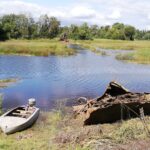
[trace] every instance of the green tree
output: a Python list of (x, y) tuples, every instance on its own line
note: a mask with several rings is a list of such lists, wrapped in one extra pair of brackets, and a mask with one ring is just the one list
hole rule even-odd
[[(109, 34), (110, 38), (115, 39), (125, 40), (124, 26), (124, 24), (120, 23), (116, 23), (114, 24), (113, 24), (111, 29), (109, 30)], [(108, 35), (107, 36), (108, 38)]]
[(8, 33), (4, 30), (2, 24), (0, 24), (0, 41), (4, 41), (8, 39), (9, 37), (8, 38)]
[(38, 25), (31, 16), (30, 18), (29, 16), (28, 21), (28, 37), (29, 39), (33, 38), (37, 38), (39, 35)]
[(48, 38), (53, 38), (57, 36), (58, 36), (60, 27), (59, 28), (60, 24), (60, 20), (59, 22), (55, 17), (48, 17), (48, 15), (43, 15), (45, 16), (41, 16), (39, 20), (40, 33), (41, 37)]
[(99, 26), (97, 25), (92, 25), (90, 28), (90, 32), (92, 37), (97, 38), (99, 35), (98, 36)]
[(50, 38), (54, 38), (58, 36), (60, 27), (60, 21), (56, 20), (58, 19), (54, 17), (52, 17), (48, 20), (50, 20), (50, 24), (48, 32), (48, 37)]
[(87, 40), (92, 39), (91, 36), (90, 29), (87, 23), (83, 23), (79, 28), (79, 39), (83, 40)]
[(69, 29), (69, 37), (75, 40), (79, 39), (79, 27), (76, 25), (74, 25), (72, 24)]
[(38, 24), (39, 25), (39, 29), (40, 37), (44, 38), (48, 37), (48, 32), (50, 25), (50, 21), (48, 16), (47, 15), (43, 15), (41, 16), (40, 16)]
[(110, 39), (111, 38), (109, 34), (110, 32), (109, 33), (110, 29), (110, 26), (104, 26), (100, 27), (100, 28), (98, 32), (98, 37), (101, 38), (106, 38)]
[(9, 38), (26, 38), (28, 35), (28, 18), (24, 15), (20, 14), (22, 15), (9, 14), (11, 15), (4, 15), (1, 19), (1, 23), (3, 27), (4, 30), (7, 31)]
[(136, 30), (135, 33), (135, 37), (134, 35), (135, 39), (141, 40), (145, 34), (145, 31)]
[(150, 40), (150, 32), (147, 32), (143, 37), (144, 40)]
[(135, 30), (136, 29), (132, 26), (129, 25), (125, 26), (124, 32), (125, 32), (126, 39), (130, 40), (134, 40)]

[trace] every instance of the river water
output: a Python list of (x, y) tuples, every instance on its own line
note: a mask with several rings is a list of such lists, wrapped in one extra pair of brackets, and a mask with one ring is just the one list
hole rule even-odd
[(119, 82), (129, 89), (134, 92), (150, 92), (150, 65), (134, 64), (119, 61), (115, 59), (115, 54), (121, 51), (108, 51), (108, 56), (101, 56), (86, 50), (79, 50), (78, 54), (74, 56), (65, 57), (57, 56), (41, 57), (31, 56), (10, 56), (6, 55), (0, 56), (0, 79), (5, 78), (20, 78), (19, 82), (8, 87), (3, 89), (0, 89), (0, 93), (4, 93), (3, 108), (7, 109), (13, 107), (23, 104), (26, 104), (28, 98), (34, 97), (37, 101), (37, 106), (43, 109), (48, 109), (53, 107), (53, 102), (57, 100), (66, 99), (73, 99), (82, 96), (93, 98), (101, 95), (104, 91), (110, 81), (114, 80)]

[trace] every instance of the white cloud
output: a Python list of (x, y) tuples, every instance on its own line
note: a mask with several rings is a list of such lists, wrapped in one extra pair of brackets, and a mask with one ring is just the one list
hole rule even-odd
[(150, 31), (150, 25), (148, 25), (147, 24), (146, 29)]
[(121, 16), (121, 14), (119, 10), (115, 10), (111, 13), (113, 14), (108, 15), (108, 18), (113, 19), (119, 19)]
[(94, 9), (83, 6), (78, 6), (74, 7), (71, 11), (71, 16), (77, 18), (85, 18), (83, 19), (88, 18), (92, 18), (96, 16), (96, 11)]
[(11, 0), (13, 1), (7, 0), (2, 0), (0, 3), (0, 15), (12, 13), (18, 14), (21, 13), (30, 13), (36, 15), (36, 14), (40, 14), (42, 10), (42, 9), (43, 8), (38, 5), (30, 3), (28, 3), (18, 0)]
[(59, 2), (61, 7), (55, 6), (57, 7), (47, 6), (42, 6), (38, 4), (26, 2), (25, 0), (0, 0), (0, 15), (12, 13), (17, 13), (15, 14), (23, 13), (30, 14), (34, 16), (34, 17), (38, 17), (43, 14), (47, 14), (50, 16), (54, 16), (60, 19), (63, 23), (64, 24), (69, 24), (74, 23), (78, 24), (83, 22), (87, 22), (90, 24), (106, 25), (115, 23), (116, 21), (118, 22), (122, 22), (124, 23), (133, 25), (139, 28), (146, 29), (148, 24), (149, 26), (150, 22), (150, 1), (146, 0), (127, 0), (123, 1), (119, 0), (107, 0), (109, 1), (103, 0), (76, 0), (74, 4), (68, 4), (67, 6), (63, 5), (63, 2)]
[(148, 19), (150, 19), (150, 14), (148, 14)]

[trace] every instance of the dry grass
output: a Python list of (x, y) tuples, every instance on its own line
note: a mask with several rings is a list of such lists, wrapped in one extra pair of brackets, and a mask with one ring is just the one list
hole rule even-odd
[(114, 40), (98, 39), (94, 39), (96, 40), (80, 41), (82, 40), (76, 41), (71, 41), (73, 42), (80, 45), (85, 48), (92, 50), (93, 52), (97, 52), (96, 49), (99, 48), (107, 49), (111, 49), (116, 50), (114, 49), (121, 50), (135, 50), (134, 53), (127, 55), (129, 54), (124, 54), (117, 56), (118, 59), (133, 62), (148, 64), (150, 63), (150, 41), (130, 41)]
[(66, 43), (65, 43), (58, 41), (58, 39), (49, 40), (47, 39), (40, 39), (38, 40), (11, 40), (3, 42), (0, 42), (0, 54), (9, 54), (26, 55), (44, 56), (53, 55), (65, 55), (63, 56), (73, 55), (75, 52), (75, 50), (68, 48)]
[(0, 88), (8, 87), (10, 84), (15, 83), (20, 79), (16, 79), (10, 78), (12, 79), (0, 79)]
[[(146, 140), (150, 140), (145, 129), (143, 125), (139, 119), (132, 119), (127, 121), (110, 124), (102, 124), (87, 126), (83, 126), (83, 120), (80, 118), (74, 119), (70, 110), (70, 108), (65, 108), (64, 114), (62, 114), (62, 110), (56, 111), (46, 112), (42, 112), (37, 122), (33, 127), (26, 130), (22, 132), (20, 132), (7, 136), (0, 132), (0, 150), (29, 150), (33, 149), (38, 150), (42, 149), (43, 150), (59, 150), (57, 149), (66, 150), (98, 150), (96, 149), (107, 150), (105, 149), (113, 150), (118, 149), (123, 146), (138, 140), (144, 141)], [(148, 116), (146, 119), (149, 128), (150, 130), (150, 119)], [(123, 150), (128, 150), (131, 148), (127, 146)]]

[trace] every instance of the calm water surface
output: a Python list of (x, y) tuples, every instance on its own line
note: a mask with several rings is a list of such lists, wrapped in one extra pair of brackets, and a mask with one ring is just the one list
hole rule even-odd
[(81, 96), (92, 97), (96, 97), (102, 94), (110, 81), (115, 80), (119, 82), (128, 88), (132, 91), (137, 92), (150, 92), (150, 65), (131, 64), (116, 60), (114, 54), (120, 52), (118, 51), (114, 52), (110, 51), (108, 56), (103, 56), (97, 55), (89, 51), (80, 51), (76, 56), (62, 57), (55, 56), (43, 57), (39, 57), (31, 56), (33, 57), (21, 56), (0, 56), (0, 78), (18, 78), (22, 79), (17, 83), (7, 88), (0, 89), (0, 93), (4, 93), (3, 107), (7, 109), (21, 104), (25, 104), (28, 98), (33, 97), (37, 99), (37, 105), (41, 108), (46, 109), (52, 107), (52, 102), (59, 99), (63, 99), (68, 98), (72, 99)]

